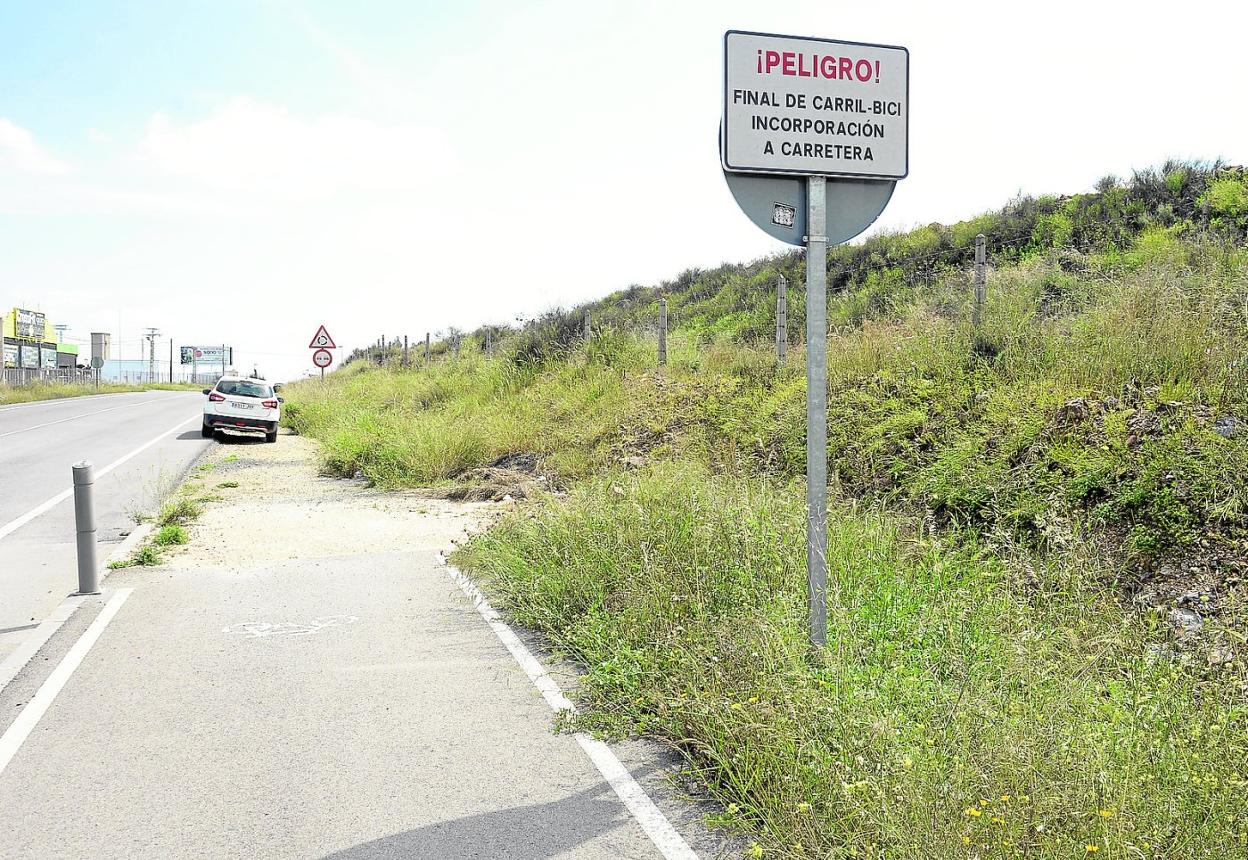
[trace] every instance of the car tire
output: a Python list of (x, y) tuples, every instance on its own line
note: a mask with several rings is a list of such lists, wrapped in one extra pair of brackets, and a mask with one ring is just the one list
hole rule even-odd
[(209, 425), (205, 423), (201, 428), (201, 436), (204, 438), (212, 438), (214, 434), (213, 428)]
[(265, 443), (275, 443), (277, 440), (278, 434), (275, 429), (273, 432), (265, 434)]

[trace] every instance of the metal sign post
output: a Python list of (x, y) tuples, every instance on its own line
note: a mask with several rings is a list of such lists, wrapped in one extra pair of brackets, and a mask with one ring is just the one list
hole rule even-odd
[[(725, 178), (735, 201), (760, 229), (783, 242), (806, 247), (807, 489), (807, 542), (808, 634), (811, 645), (821, 649), (827, 639), (827, 349), (826, 274), (828, 245), (849, 241), (872, 224), (890, 201), (897, 180), (908, 175), (908, 51), (902, 47), (729, 30), (724, 37), (723, 117), (720, 129), (720, 156)], [(787, 285), (782, 283), (777, 299), (776, 355), (782, 365), (786, 350)]]
[(825, 179), (822, 175), (807, 178), (809, 207), (808, 220), (809, 234), (806, 241), (807, 307), (806, 332), (807, 364), (807, 570), (809, 614), (809, 636), (812, 646), (821, 647), (826, 643), (827, 622), (826, 603), (827, 574), (827, 382), (826, 257), (827, 253)]
[(788, 337), (787, 332), (787, 280), (783, 274), (778, 277), (777, 292), (776, 325), (776, 341), (777, 363), (782, 366), (785, 364), (787, 356)]

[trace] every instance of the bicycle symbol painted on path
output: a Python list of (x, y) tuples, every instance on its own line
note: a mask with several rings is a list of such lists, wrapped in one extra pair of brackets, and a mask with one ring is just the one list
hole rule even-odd
[(253, 638), (307, 636), (327, 628), (352, 624), (358, 621), (358, 617), (350, 615), (331, 615), (319, 617), (308, 623), (286, 621), (280, 622), (258, 621), (246, 622), (222, 628), (224, 634), (239, 634)]

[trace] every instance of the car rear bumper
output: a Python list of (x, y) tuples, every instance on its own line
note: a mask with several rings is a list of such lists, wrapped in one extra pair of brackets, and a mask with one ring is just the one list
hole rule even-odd
[(214, 429), (227, 430), (237, 432), (256, 432), (271, 433), (276, 431), (278, 421), (230, 416), (204, 415), (204, 425)]

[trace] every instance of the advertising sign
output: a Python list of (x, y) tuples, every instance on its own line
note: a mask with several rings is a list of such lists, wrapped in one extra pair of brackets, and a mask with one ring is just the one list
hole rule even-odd
[(218, 345), (214, 346), (180, 346), (180, 364), (187, 365), (202, 363), (211, 364), (232, 363), (232, 348)]
[(45, 345), (40, 348), (40, 366), (46, 369), (56, 369), (58, 366), (58, 354), (55, 347), (49, 347)]
[(20, 366), (27, 369), (38, 369), (40, 356), (40, 347), (36, 344), (19, 344), (20, 354)]
[(43, 313), (16, 308), (14, 308), (15, 326), (15, 337), (43, 341), (45, 334), (46, 317)]
[(898, 179), (908, 174), (908, 50), (902, 47), (729, 30), (725, 35), (722, 146), (721, 160), (726, 171)]
[(3, 367), (19, 367), (19, 358), (18, 345), (15, 343), (9, 343), (5, 342), (3, 350)]

